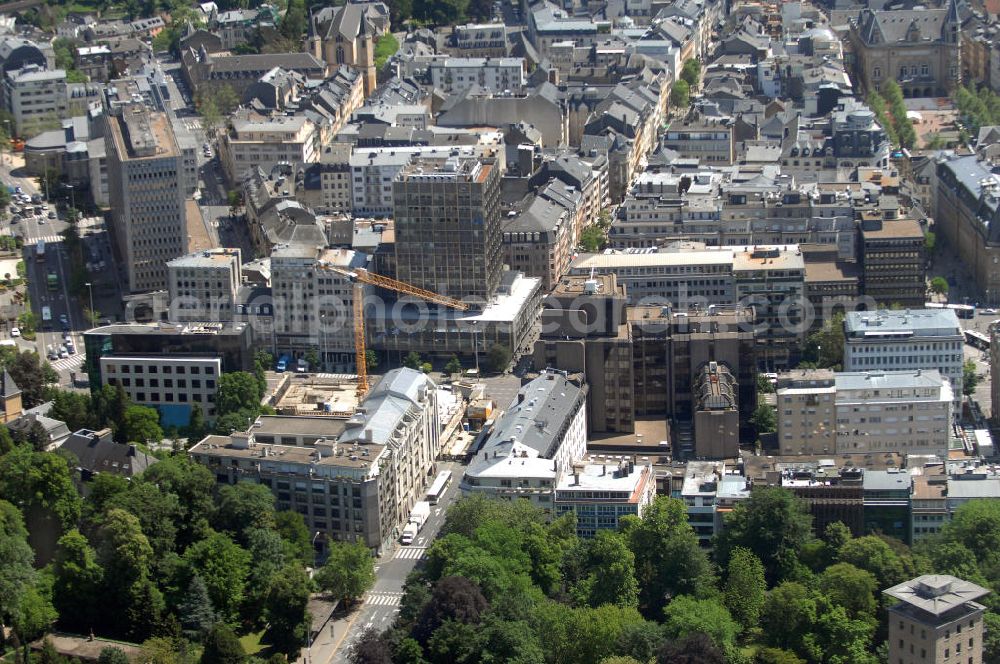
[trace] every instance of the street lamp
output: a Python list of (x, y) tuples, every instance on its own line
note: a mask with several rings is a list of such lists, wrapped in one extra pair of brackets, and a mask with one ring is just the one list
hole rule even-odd
[(478, 326), (478, 321), (472, 321), (473, 330), (473, 340), (475, 359), (475, 364), (476, 372), (477, 378), (480, 373), (479, 352), (477, 336)]
[(91, 326), (95, 326), (94, 320), (96, 317), (96, 313), (94, 309), (92, 283), (87, 281), (85, 284), (88, 288), (90, 309)]
[(326, 327), (325, 325), (326, 315), (322, 313), (320, 317), (321, 321), (320, 335), (321, 333), (321, 360), (320, 364), (325, 372), (327, 369), (327, 360)]

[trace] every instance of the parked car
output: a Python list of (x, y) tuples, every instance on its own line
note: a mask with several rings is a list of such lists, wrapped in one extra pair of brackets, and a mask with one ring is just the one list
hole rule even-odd
[(12, 327), (10, 332), (10, 336), (15, 338), (21, 336), (21, 333), (18, 327)]

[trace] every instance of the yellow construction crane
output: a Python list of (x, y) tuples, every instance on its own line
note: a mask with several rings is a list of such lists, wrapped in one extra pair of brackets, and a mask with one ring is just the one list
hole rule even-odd
[(406, 295), (414, 296), (433, 303), (464, 311), (470, 306), (461, 301), (384, 276), (372, 273), (363, 268), (347, 269), (330, 265), (322, 264), (323, 269), (336, 273), (351, 280), (353, 284), (353, 329), (356, 360), (356, 370), (358, 379), (357, 394), (359, 402), (369, 391), (367, 371), (365, 331), (363, 313), (364, 304), (362, 284), (369, 284)]

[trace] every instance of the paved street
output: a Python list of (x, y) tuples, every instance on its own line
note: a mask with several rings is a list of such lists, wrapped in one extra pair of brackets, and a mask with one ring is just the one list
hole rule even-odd
[[(83, 361), (82, 332), (89, 327), (83, 308), (89, 308), (90, 290), (84, 299), (70, 297), (71, 265), (61, 236), (68, 225), (60, 209), (56, 218), (48, 219), (48, 212), (57, 210), (54, 200), (41, 215), (22, 213), (22, 219), (15, 223), (8, 214), (0, 224), (0, 234), (19, 236), (23, 241), (22, 255), (28, 278), (28, 297), (39, 324), (35, 345), (22, 341), (20, 346), (37, 350), (45, 358), (50, 347), (58, 349), (64, 342), (61, 315), (66, 318), (76, 352), (68, 357), (51, 360), (52, 366), (59, 372), (61, 385), (69, 385), (70, 372), (78, 370)], [(85, 261), (94, 265), (103, 260), (104, 268), (90, 273), (95, 309), (105, 317), (116, 318), (121, 312), (122, 294), (109, 238), (102, 217), (90, 217), (79, 220), (78, 228), (83, 246)], [(0, 182), (7, 187), (19, 187), (28, 196), (41, 195), (35, 179), (24, 175), (22, 158), (5, 154), (0, 167)], [(55, 275), (56, 283), (49, 285), (49, 275)], [(42, 255), (37, 254), (40, 241), (44, 247)]]
[(311, 658), (310, 664), (346, 664), (351, 645), (364, 630), (371, 626), (380, 631), (390, 627), (398, 612), (406, 577), (426, 557), (426, 550), (433, 541), (443, 524), (447, 507), (460, 496), (458, 485), (464, 467), (458, 463), (438, 462), (438, 470), (452, 470), (454, 475), (452, 483), (438, 504), (432, 507), (431, 515), (412, 547), (396, 544), (376, 561), (377, 580), (374, 587), (365, 597), (362, 603), (347, 614), (332, 622), (330, 627), (317, 637), (309, 654)]

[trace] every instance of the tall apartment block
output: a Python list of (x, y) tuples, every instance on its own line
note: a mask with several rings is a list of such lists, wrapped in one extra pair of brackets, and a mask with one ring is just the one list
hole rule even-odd
[(110, 205), (112, 210), (113, 231), (119, 254), (127, 270), (128, 288), (132, 293), (167, 289), (168, 280), (167, 261), (184, 254), (186, 250), (186, 224), (182, 158), (169, 121), (164, 113), (153, 112), (143, 105), (137, 103), (123, 106), (107, 113), (105, 135)]
[(237, 296), (242, 280), (241, 251), (237, 248), (217, 248), (201, 252), (197, 252), (171, 260), (167, 263), (168, 273), (169, 309), (170, 320), (178, 322), (198, 321), (211, 322), (225, 322), (233, 319)]
[(925, 575), (884, 590), (883, 594), (900, 601), (888, 609), (888, 661), (894, 664), (935, 664), (954, 663), (983, 664), (983, 615), (985, 607), (975, 601), (989, 593), (988, 589), (949, 575)]
[(415, 159), (398, 173), (393, 184), (397, 278), (407, 283), (454, 298), (470, 297), (488, 301), (495, 295), (500, 282), (502, 265), (499, 197), (501, 174), (496, 165), (476, 158), (449, 157), (442, 159)]
[(964, 336), (955, 312), (949, 309), (914, 309), (868, 312), (849, 312), (844, 321), (845, 340), (844, 371), (886, 371), (936, 369), (951, 382), (955, 416), (961, 414), (963, 349)]

